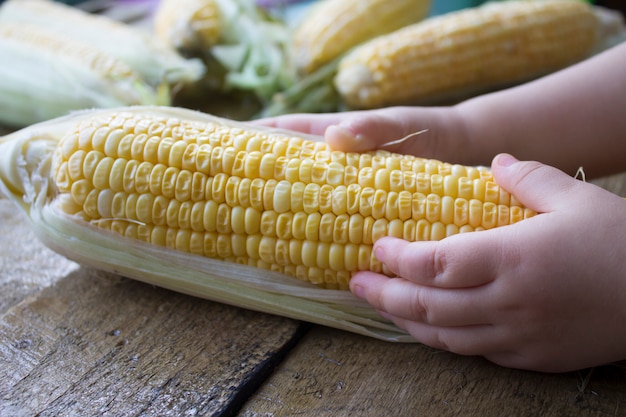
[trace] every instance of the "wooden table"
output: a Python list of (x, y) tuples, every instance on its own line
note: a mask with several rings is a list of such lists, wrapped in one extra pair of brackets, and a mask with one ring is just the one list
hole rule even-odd
[[(618, 364), (564, 374), (545, 374), (501, 368), (482, 359), (439, 352), (418, 344), (392, 344), (340, 331), (240, 309), (171, 292), (122, 277), (78, 266), (39, 244), (25, 219), (5, 198), (0, 198), (0, 416), (104, 416), (201, 415), (224, 416), (379, 416), (384, 415), (471, 416), (626, 416), (626, 366)], [(599, 180), (601, 185), (626, 197), (626, 174)]]

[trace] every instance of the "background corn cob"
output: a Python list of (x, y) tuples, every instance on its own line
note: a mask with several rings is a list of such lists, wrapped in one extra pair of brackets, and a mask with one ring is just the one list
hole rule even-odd
[(417, 22), (425, 18), (430, 8), (430, 0), (322, 0), (312, 6), (311, 10), (295, 28), (293, 36), (293, 52), (297, 68), (304, 73), (309, 73), (331, 61), (351, 48), (369, 39), (398, 29), (409, 24)]
[(0, 62), (4, 63), (0, 68), (0, 123), (13, 126), (22, 126), (63, 115), (72, 110), (99, 107), (114, 107), (139, 104), (169, 104), (169, 96), (166, 90), (153, 87), (145, 82), (142, 77), (124, 62), (101, 51), (84, 42), (28, 24), (8, 22), (0, 22)]
[(519, 82), (551, 72), (588, 57), (598, 45), (601, 29), (601, 21), (588, 3), (572, 0), (522, 1), (492, 2), (477, 8), (464, 10), (432, 18), (371, 41), (357, 48), (340, 62), (335, 85), (344, 100), (353, 107), (370, 108), (402, 103), (427, 103), (466, 97), (471, 94)]
[(30, 24), (49, 31), (82, 41), (103, 52), (124, 62), (143, 77), (144, 81), (154, 86), (162, 84), (186, 84), (197, 80), (204, 74), (204, 67), (200, 61), (185, 59), (174, 50), (147, 32), (103, 16), (93, 15), (55, 1), (47, 0), (9, 0), (4, 2), (0, 8), (0, 25), (7, 23), (15, 23)]

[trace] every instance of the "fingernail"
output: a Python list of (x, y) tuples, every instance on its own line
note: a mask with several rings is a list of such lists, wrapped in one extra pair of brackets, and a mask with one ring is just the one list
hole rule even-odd
[(516, 158), (509, 154), (499, 154), (496, 160), (496, 164), (497, 164), (503, 167), (508, 167), (517, 162), (519, 161)]
[(353, 131), (346, 127), (341, 125), (329, 125), (326, 130), (326, 136), (335, 136), (338, 140), (345, 141), (354, 141), (358, 138)]
[(373, 148), (368, 137), (358, 131), (358, 129), (354, 129), (351, 122), (347, 121), (336, 125), (332, 125), (328, 126), (325, 133), (325, 137), (328, 143), (333, 147), (342, 150), (360, 152), (373, 149)]

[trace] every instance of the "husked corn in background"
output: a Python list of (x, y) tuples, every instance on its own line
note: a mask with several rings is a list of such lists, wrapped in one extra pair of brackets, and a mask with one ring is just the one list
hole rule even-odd
[(298, 69), (304, 73), (309, 73), (331, 61), (353, 47), (369, 39), (395, 30), (412, 23), (418, 22), (426, 17), (430, 8), (430, 0), (321, 0), (312, 6), (310, 10), (294, 31), (293, 38), (294, 58)]
[(0, 73), (0, 123), (12, 126), (23, 126), (62, 115), (72, 110), (97, 107), (115, 107), (138, 104), (167, 104), (169, 97), (165, 92), (161, 93), (145, 82), (140, 75), (124, 62), (99, 50), (80, 40), (47, 31), (38, 26), (22, 23), (0, 22)]
[(461, 232), (488, 229), (513, 223), (534, 215), (494, 182), (489, 170), (450, 164), (380, 151), (361, 154), (332, 151), (322, 142), (310, 141), (290, 133), (279, 133), (223, 120), (200, 122), (182, 118), (174, 111), (170, 117), (139, 110), (107, 113), (83, 120), (64, 134), (54, 155), (52, 175), (56, 189), (56, 205), (66, 213), (124, 236), (177, 250), (276, 271), (329, 288), (347, 289), (351, 273), (361, 270), (385, 272), (371, 251), (373, 243), (382, 236), (396, 236), (410, 241), (439, 239)]
[(134, 105), (169, 105), (181, 86), (196, 82), (205, 72), (204, 64), (198, 60), (186, 59), (148, 33), (104, 16), (93, 15), (51, 0), (8, 0), (0, 5), (0, 76), (0, 123), (12, 127), (22, 127), (64, 115), (70, 111), (97, 108), (107, 108)]
[(574, 0), (524, 1), (491, 2), (482, 6), (432, 18), (375, 39), (357, 48), (340, 62), (334, 85), (350, 107), (371, 108), (402, 103), (426, 103), (447, 100), (530, 79), (564, 67), (589, 56), (597, 43), (600, 30), (600, 21), (589, 4)]
[(171, 85), (191, 83), (199, 79), (204, 73), (204, 65), (198, 60), (185, 59), (174, 50), (147, 31), (119, 22), (105, 16), (91, 14), (59, 2), (48, 0), (7, 0), (0, 5), (0, 25), (10, 23), (35, 25), (52, 33), (60, 34), (84, 42), (101, 51), (124, 62), (141, 75), (144, 81), (154, 86), (166, 83)]

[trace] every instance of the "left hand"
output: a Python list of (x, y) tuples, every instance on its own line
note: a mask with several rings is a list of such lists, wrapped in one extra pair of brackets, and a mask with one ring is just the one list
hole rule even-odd
[[(383, 148), (392, 152), (416, 155), (425, 158), (431, 158), (469, 165), (486, 164), (493, 155), (488, 148), (475, 143), (470, 143), (462, 116), (452, 107), (391, 107), (379, 109), (321, 114), (289, 114), (255, 121), (257, 124), (322, 136), (332, 149), (348, 152), (364, 152)], [(400, 143), (387, 145), (396, 141)]]

